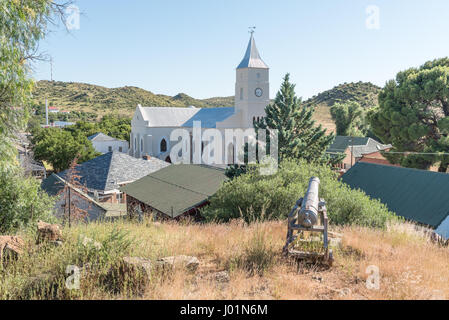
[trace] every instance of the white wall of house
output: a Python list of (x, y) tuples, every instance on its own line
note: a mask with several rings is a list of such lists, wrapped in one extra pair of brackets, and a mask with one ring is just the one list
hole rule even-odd
[(121, 152), (128, 153), (129, 149), (127, 141), (117, 140), (113, 140), (115, 141), (92, 141), (93, 146), (96, 151), (104, 154), (109, 152), (116, 151)]

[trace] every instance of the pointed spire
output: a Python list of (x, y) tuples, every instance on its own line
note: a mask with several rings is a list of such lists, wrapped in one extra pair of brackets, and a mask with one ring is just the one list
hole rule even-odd
[(268, 67), (265, 63), (261, 58), (257, 49), (254, 38), (253, 33), (251, 31), (251, 35), (247, 49), (244, 57), (240, 64), (238, 65), (237, 69), (244, 68), (264, 68), (268, 69)]

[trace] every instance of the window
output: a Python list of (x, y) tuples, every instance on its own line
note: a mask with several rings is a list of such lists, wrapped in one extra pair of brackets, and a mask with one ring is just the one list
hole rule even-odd
[(143, 138), (141, 138), (140, 145), (140, 151), (143, 152)]
[(162, 152), (166, 152), (167, 150), (167, 143), (165, 139), (162, 139), (160, 143), (160, 151)]
[(137, 138), (134, 138), (134, 145), (133, 146), (135, 151), (137, 148)]
[(119, 152), (123, 152), (123, 149), (120, 145), (119, 150)]
[(243, 100), (243, 88), (240, 88), (240, 100)]
[(260, 73), (257, 73), (256, 75), (259, 80), (260, 77)]
[(112, 146), (108, 146), (108, 152), (112, 152)]

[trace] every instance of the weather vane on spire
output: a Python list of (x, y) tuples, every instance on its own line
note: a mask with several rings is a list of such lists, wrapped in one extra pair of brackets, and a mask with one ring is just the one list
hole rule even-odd
[(256, 27), (254, 25), (253, 27), (249, 27), (249, 34), (250, 32), (252, 36), (255, 31)]

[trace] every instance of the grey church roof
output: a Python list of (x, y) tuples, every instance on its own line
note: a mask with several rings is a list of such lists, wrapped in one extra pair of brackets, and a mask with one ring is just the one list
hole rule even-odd
[(149, 126), (154, 127), (193, 127), (193, 121), (201, 121), (201, 126), (204, 128), (216, 128), (216, 123), (224, 120), (234, 114), (234, 107), (204, 108), (190, 108), (168, 107), (139, 107), (143, 116), (144, 120), (149, 122)]
[[(110, 152), (85, 162), (78, 165), (77, 169), (81, 184), (92, 190), (107, 191), (118, 189), (119, 184), (132, 182), (141, 178), (162, 168), (169, 166), (171, 164), (156, 158), (151, 158), (148, 160), (138, 159), (121, 152)], [(62, 179), (67, 179), (68, 169), (58, 174)]]
[(247, 49), (245, 55), (243, 59), (238, 66), (237, 69), (244, 68), (259, 68), (268, 69), (268, 67), (265, 63), (261, 58), (257, 49), (254, 38), (253, 34), (251, 34), (251, 35)]
[(101, 132), (100, 132), (98, 133), (97, 133), (88, 137), (89, 140), (94, 141), (99, 141), (97, 142), (104, 141), (124, 141), (109, 136)]

